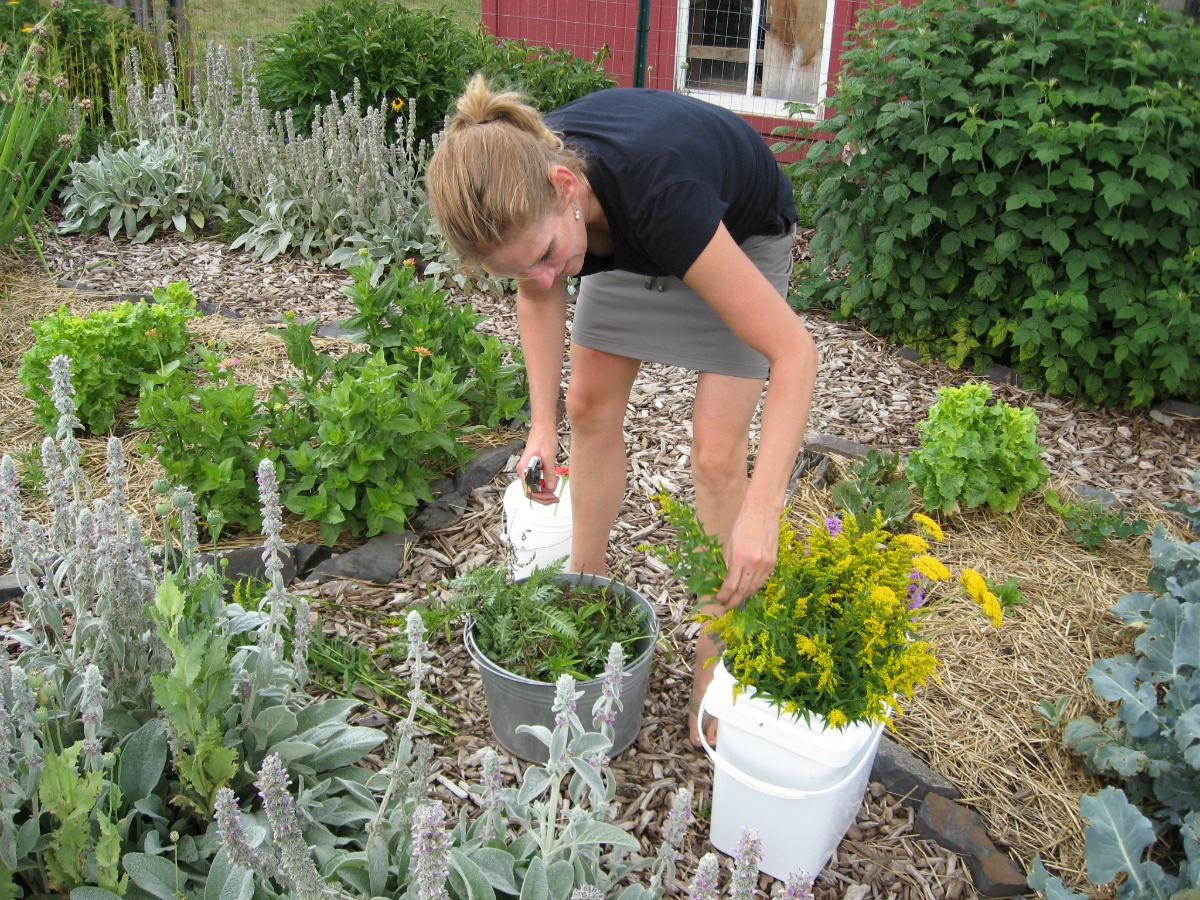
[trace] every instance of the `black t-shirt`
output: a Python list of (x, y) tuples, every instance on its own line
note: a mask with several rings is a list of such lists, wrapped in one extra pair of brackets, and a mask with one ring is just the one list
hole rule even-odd
[(612, 257), (587, 256), (581, 275), (616, 268), (652, 276), (683, 276), (710, 241), (722, 221), (737, 242), (757, 234), (783, 234), (796, 220), (792, 189), (761, 136), (736, 114), (707, 102), (668, 91), (639, 88), (611, 88), (587, 95), (546, 115), (547, 124), (585, 157), (589, 182), (606, 215), (614, 244)]

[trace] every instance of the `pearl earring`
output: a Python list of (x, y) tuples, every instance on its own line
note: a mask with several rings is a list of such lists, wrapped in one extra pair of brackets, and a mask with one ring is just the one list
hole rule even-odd
[(574, 213), (574, 219), (578, 222), (581, 218), (581, 210), (576, 202)]

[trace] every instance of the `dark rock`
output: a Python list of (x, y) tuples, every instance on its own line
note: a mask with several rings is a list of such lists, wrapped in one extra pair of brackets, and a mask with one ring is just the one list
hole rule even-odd
[(870, 448), (854, 441), (838, 437), (826, 435), (811, 435), (806, 438), (804, 447), (806, 451), (814, 453), (823, 453), (829, 455), (837, 455), (852, 458), (864, 457), (869, 452)]
[(1200, 419), (1200, 405), (1184, 401), (1172, 400), (1164, 403), (1158, 408), (1164, 415), (1193, 419)]
[(831, 460), (829, 456), (823, 453), (815, 453), (807, 449), (802, 449), (789, 479), (789, 493), (793, 490), (800, 479), (804, 478), (817, 489), (827, 486), (829, 482), (829, 471), (831, 467)]
[(295, 562), (297, 577), (301, 579), (306, 579), (316, 566), (323, 562), (332, 558), (332, 553), (331, 549), (322, 544), (301, 543), (296, 545), (292, 551)]
[(466, 499), (460, 494), (453, 492), (443, 496), (423, 509), (413, 520), (414, 525), (420, 533), (436, 531), (453, 526), (461, 520), (468, 507)]
[(1070, 490), (1075, 494), (1078, 499), (1084, 503), (1099, 504), (1112, 509), (1122, 509), (1122, 504), (1118, 497), (1107, 490), (1083, 483), (1079, 483), (1071, 486)]
[(870, 780), (882, 783), (889, 793), (915, 808), (920, 805), (930, 792), (955, 800), (961, 797), (960, 791), (950, 782), (901, 745), (885, 736), (881, 739)]
[(913, 362), (922, 362), (922, 358), (920, 352), (914, 348), (908, 347), (900, 347), (895, 350), (895, 355), (901, 359)]
[(1023, 383), (1021, 375), (1010, 367), (998, 364), (994, 364), (989, 366), (983, 371), (982, 376), (993, 383), (1013, 385), (1017, 387), (1021, 387)]
[(196, 304), (197, 310), (203, 315), (209, 316), (216, 315), (232, 319), (240, 319), (244, 318), (243, 314), (235, 310), (205, 301), (198, 300)]
[(344, 327), (342, 323), (334, 323), (329, 325), (323, 325), (316, 329), (315, 336), (356, 342), (363, 342), (365, 335), (362, 329), (349, 329)]
[(16, 575), (11, 573), (0, 576), (0, 602), (6, 602), (20, 599), (23, 595), (23, 591), (19, 585)]
[(429, 483), (430, 490), (434, 498), (439, 498), (449, 493), (456, 492), (457, 478), (447, 476), (435, 480)]
[[(226, 579), (225, 597), (230, 600), (234, 595), (234, 590), (239, 583), (247, 583), (267, 584), (267, 575), (262, 556), (263, 546), (237, 548), (229, 550), (219, 551), (217, 555), (218, 569)], [(284, 585), (290, 584), (296, 574), (296, 566), (290, 549), (286, 549), (280, 553), (281, 573)], [(200, 556), (201, 565), (210, 565), (213, 561), (213, 554), (205, 553)]]
[(512, 456), (519, 456), (526, 444), (525, 438), (514, 438), (502, 445), (482, 449), (458, 473), (455, 488), (459, 494), (466, 495), (472, 491), (491, 482), (499, 473), (505, 470)]
[(341, 579), (351, 579), (386, 585), (393, 582), (404, 563), (409, 545), (418, 542), (419, 536), (411, 532), (393, 534), (382, 534), (347, 552), (333, 557), (316, 566), (308, 579), (319, 583)]
[(928, 793), (916, 816), (916, 832), (921, 837), (935, 841), (941, 846), (959, 855), (971, 873), (976, 889), (981, 897), (1010, 897), (1030, 893), (1024, 873), (1012, 859), (997, 849), (987, 834), (979, 814), (936, 793)]

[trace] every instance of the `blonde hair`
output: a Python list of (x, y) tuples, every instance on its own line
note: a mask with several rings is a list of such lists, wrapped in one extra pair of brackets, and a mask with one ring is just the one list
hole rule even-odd
[(493, 92), (485, 78), (478, 73), (471, 78), (429, 164), (426, 183), (433, 215), (454, 251), (468, 264), (475, 264), (505, 241), (543, 220), (562, 199), (549, 180), (549, 168), (561, 164), (582, 175), (585, 167), (580, 156), (564, 145), (561, 137), (546, 125), (540, 113), (527, 104), (520, 94), (513, 92)]

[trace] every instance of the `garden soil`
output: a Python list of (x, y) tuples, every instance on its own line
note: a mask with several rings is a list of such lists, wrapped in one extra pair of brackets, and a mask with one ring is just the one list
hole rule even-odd
[[(965, 804), (980, 812), (994, 841), (1024, 868), (1036, 854), (1070, 885), (1084, 885), (1079, 795), (1099, 787), (1062, 747), (1060, 734), (1033, 711), (1037, 700), (1067, 697), (1067, 714), (1106, 715), (1082, 679), (1093, 659), (1126, 651), (1132, 637), (1105, 611), (1126, 592), (1145, 588), (1149, 538), (1110, 542), (1090, 553), (1068, 538), (1060, 518), (1034, 497), (1008, 517), (976, 512), (942, 518), (948, 536), (939, 555), (955, 570), (968, 565), (1001, 582), (1015, 575), (1026, 600), (995, 630), (967, 602), (944, 595), (930, 622), (941, 664), (937, 679), (901, 710), (893, 737), (958, 786)], [(243, 379), (266, 387), (289, 372), (282, 344), (264, 329), (290, 311), (331, 324), (352, 312), (347, 274), (290, 256), (267, 264), (217, 242), (166, 239), (139, 246), (94, 236), (48, 239), (49, 278), (34, 260), (7, 260), (0, 270), (0, 450), (18, 461), (41, 439), (17, 376), (20, 355), (34, 339), (28, 323), (63, 303), (83, 312), (185, 278), (202, 301), (222, 311), (195, 324), (205, 341), (223, 340)], [(680, 861), (677, 886), (684, 891), (707, 844), (711, 765), (687, 741), (685, 715), (695, 623), (690, 620), (691, 601), (651, 547), (671, 539), (649, 496), (663, 487), (689, 499), (690, 375), (648, 364), (635, 383), (627, 415), (628, 491), (610, 546), (610, 573), (631, 582), (656, 606), (664, 635), (650, 682), (643, 728), (633, 748), (613, 764), (620, 782), (617, 818), (654, 854), (674, 795), (681, 786), (692, 790), (697, 817)], [(322, 630), (363, 653), (335, 687), (349, 685), (366, 704), (365, 721), (386, 726), (403, 685), (402, 616), (415, 604), (440, 603), (443, 580), (476, 564), (501, 560), (500, 508), (510, 472), (471, 493), (467, 516), (414, 545), (394, 583), (383, 586), (344, 581), (296, 586), (311, 597)], [(1200, 421), (1178, 410), (1131, 413), (1086, 409), (1005, 383), (993, 385), (996, 396), (1039, 413), (1038, 438), (1057, 489), (1082, 483), (1110, 491), (1136, 516), (1178, 528), (1161, 504), (1185, 498), (1196, 504), (1191, 475), (1200, 461)], [(904, 453), (917, 449), (917, 428), (941, 386), (966, 382), (970, 374), (908, 359), (874, 336), (816, 313), (805, 314), (822, 356), (808, 432)], [(914, 812), (873, 783), (860, 816), (813, 890), (817, 898), (953, 898), (978, 896), (961, 859), (914, 834)], [(458, 627), (432, 635), (434, 703), (452, 725), (452, 736), (431, 738), (442, 750), (432, 790), (454, 804), (468, 802), (489, 737), (480, 679), (468, 659)], [(791, 513), (800, 523), (831, 513), (826, 484), (849, 465), (835, 456), (796, 479)], [(134, 508), (152, 530), (154, 463), (138, 455), (145, 436), (118, 428), (129, 457)], [(481, 327), (515, 343), (516, 325), (512, 300), (453, 294), (489, 317)], [(289, 520), (285, 539), (313, 542), (316, 528)], [(85, 441), (96, 474), (103, 469), (103, 439)], [(777, 893), (782, 885), (763, 876), (762, 890)], [(59, 285), (88, 286), (87, 294)]]

